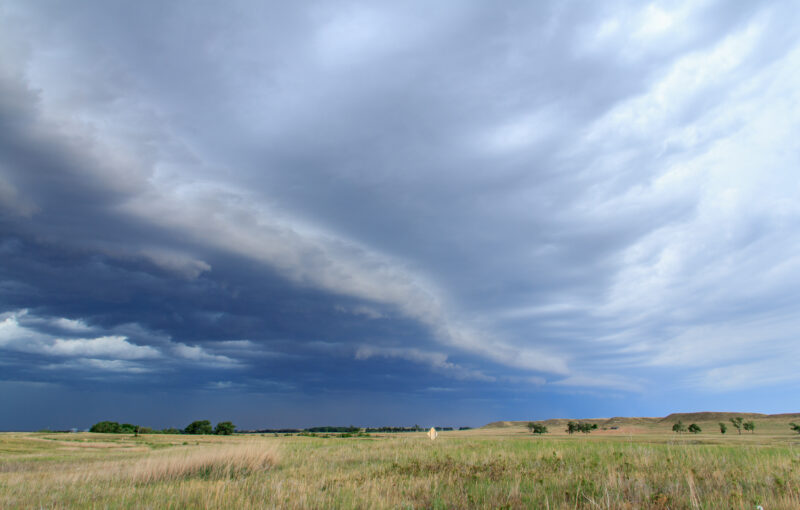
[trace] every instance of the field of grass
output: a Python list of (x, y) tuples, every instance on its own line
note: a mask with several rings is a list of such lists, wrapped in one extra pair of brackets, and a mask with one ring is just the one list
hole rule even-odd
[(756, 509), (800, 509), (800, 435), (765, 427), (744, 435), (711, 433), (672, 435), (656, 427), (637, 434), (606, 430), (588, 435), (566, 436), (561, 432), (533, 438), (520, 423), (461, 432), (445, 432), (433, 443), (422, 434), (389, 434), (354, 438), (282, 436), (202, 436), (152, 435), (137, 437), (110, 434), (0, 433), (0, 508), (546, 508), (651, 508)]

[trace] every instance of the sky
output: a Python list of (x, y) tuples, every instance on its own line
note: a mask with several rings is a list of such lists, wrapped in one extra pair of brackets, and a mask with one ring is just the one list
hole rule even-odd
[(241, 429), (343, 425), (479, 426), (494, 420), (646, 416), (695, 411), (798, 412), (800, 379), (800, 14), (794, 2), (482, 2), (42, 1), (4, 0), (0, 4), (0, 418), (0, 430), (84, 428), (99, 420), (182, 427), (195, 419), (231, 420)]

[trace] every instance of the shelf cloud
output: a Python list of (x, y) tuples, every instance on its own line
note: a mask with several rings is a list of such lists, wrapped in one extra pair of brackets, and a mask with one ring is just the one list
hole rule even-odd
[[(400, 408), (439, 420), (447, 413), (468, 422), (565, 413), (659, 414), (670, 401), (705, 408), (748, 387), (740, 405), (764, 412), (782, 412), (781, 396), (800, 383), (796, 287), (800, 278), (800, 179), (800, 44), (797, 9), (789, 2), (534, 3), (424, 2), (197, 3), (9, 2), (0, 7), (0, 380), (0, 404), (18, 402), (11, 392), (28, 392), (42, 414), (56, 392), (65, 406), (102, 381), (120, 395), (165, 391), (163, 409), (211, 399), (255, 425), (294, 426), (345, 418), (349, 403), (395, 400)], [(284, 414), (253, 413), (245, 400), (255, 395)], [(485, 399), (494, 405), (475, 412), (470, 399)], [(0, 428), (23, 426), (3, 417)], [(384, 421), (364, 414), (352, 419)]]

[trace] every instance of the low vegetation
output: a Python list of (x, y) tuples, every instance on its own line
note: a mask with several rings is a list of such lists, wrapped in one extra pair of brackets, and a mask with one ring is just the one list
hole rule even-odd
[(472, 430), (443, 432), (436, 441), (430, 441), (423, 432), (339, 436), (350, 432), (321, 432), (310, 435), (168, 435), (20, 433), (0, 433), (0, 509), (43, 508), (411, 508), (688, 509), (800, 509), (800, 438), (796, 435), (798, 416), (758, 420), (751, 434), (720, 435), (716, 426), (728, 416), (682, 416), (678, 419), (702, 428), (693, 435), (675, 435), (670, 430), (676, 419), (649, 422), (638, 419), (594, 421), (593, 434), (569, 434), (563, 421), (535, 422), (551, 431), (533, 438), (527, 422)]

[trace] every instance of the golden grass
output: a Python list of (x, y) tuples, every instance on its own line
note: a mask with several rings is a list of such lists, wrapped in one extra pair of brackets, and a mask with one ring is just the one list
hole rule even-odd
[(151, 454), (132, 463), (121, 463), (120, 475), (140, 483), (168, 481), (175, 481), (193, 477), (212, 480), (233, 479), (248, 476), (268, 469), (277, 464), (278, 459), (277, 448), (273, 445), (267, 446), (247, 443), (245, 444), (207, 447), (199, 450), (187, 450), (176, 452), (160, 452)]
[[(73, 435), (74, 441), (99, 441), (120, 443), (120, 449), (64, 451), (62, 441), (27, 441), (24, 434), (0, 435), (0, 452), (5, 446), (17, 453), (0, 456), (0, 508), (297, 508), (485, 508), (724, 509), (751, 510), (760, 504), (767, 510), (800, 508), (800, 436), (787, 434), (775, 436), (676, 435), (536, 437), (509, 428), (501, 434), (445, 432), (434, 442), (422, 434), (388, 434), (366, 438), (332, 438), (239, 436), (227, 437), (148, 436), (136, 439), (128, 436)], [(52, 446), (51, 456), (37, 449), (38, 458), (26, 455), (24, 447), (40, 448), (44, 442)], [(146, 446), (149, 452), (135, 451)]]
[[(160, 482), (174, 482), (195, 478), (206, 480), (232, 480), (247, 477), (268, 470), (278, 463), (277, 445), (266, 445), (262, 443), (247, 442), (239, 444), (213, 444), (195, 448), (188, 448), (150, 452), (146, 455), (132, 458), (128, 457), (117, 460), (93, 462), (76, 462), (68, 465), (60, 464), (65, 469), (56, 471), (52, 476), (55, 480), (70, 484), (89, 484), (111, 480), (115, 483), (127, 483), (142, 484)], [(63, 451), (75, 451), (71, 447)], [(129, 452), (145, 450), (140, 448)]]

